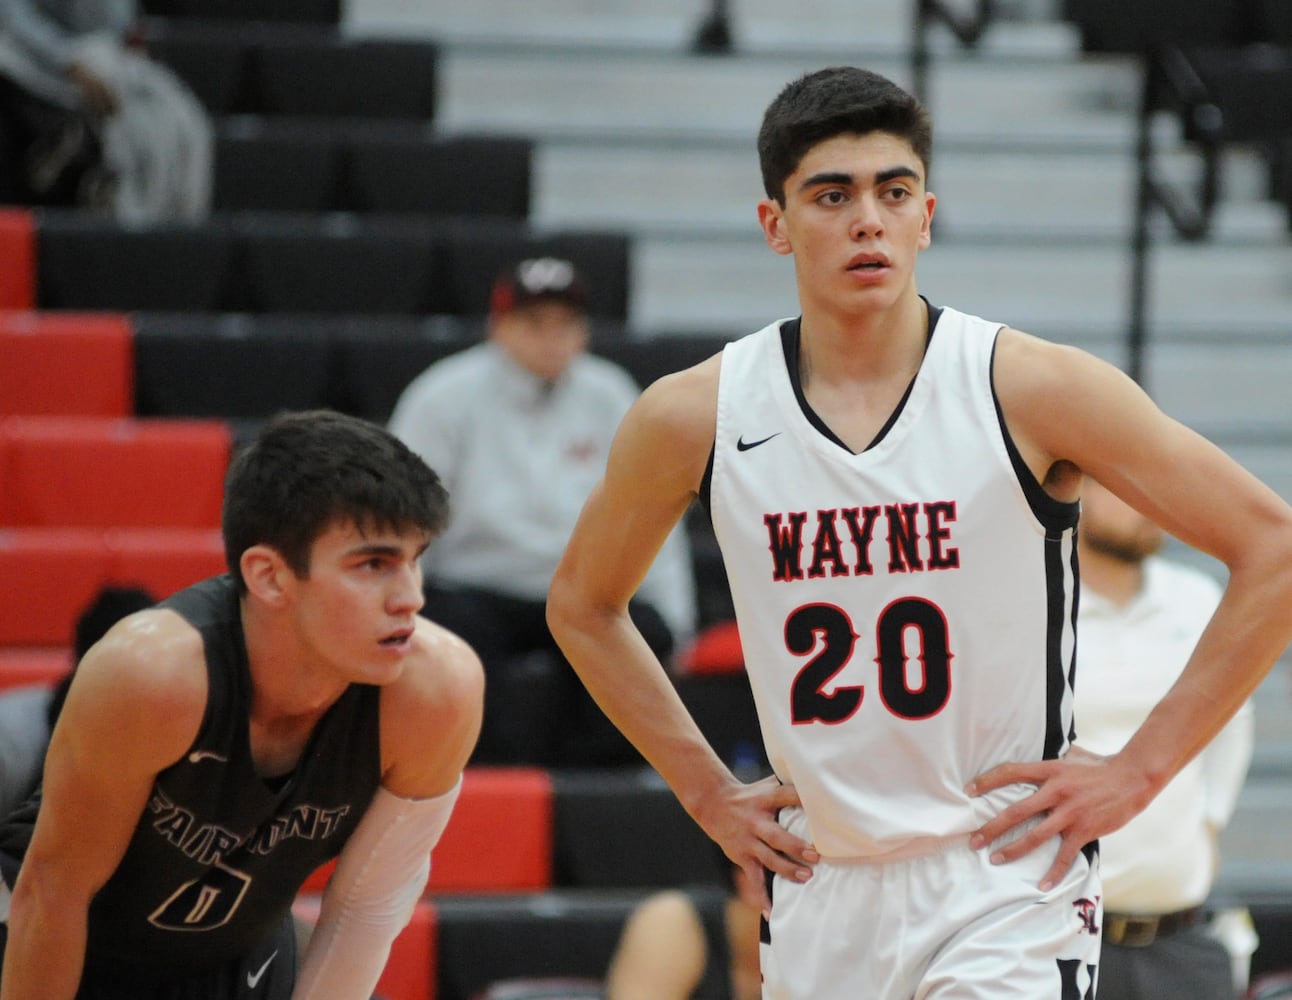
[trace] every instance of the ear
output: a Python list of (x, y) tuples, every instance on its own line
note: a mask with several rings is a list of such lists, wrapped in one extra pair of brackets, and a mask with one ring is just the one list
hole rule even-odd
[(919, 249), (927, 249), (931, 244), (931, 221), (933, 217), (937, 199), (935, 194), (925, 191), (925, 207), (923, 223), (920, 232)]
[(794, 252), (787, 235), (782, 208), (775, 199), (764, 198), (757, 204), (758, 219), (768, 245), (775, 252), (781, 255), (789, 255)]
[(289, 598), (291, 583), (296, 577), (279, 552), (270, 546), (261, 544), (249, 547), (241, 556), (240, 568), (250, 596), (265, 604), (276, 607), (280, 606)]

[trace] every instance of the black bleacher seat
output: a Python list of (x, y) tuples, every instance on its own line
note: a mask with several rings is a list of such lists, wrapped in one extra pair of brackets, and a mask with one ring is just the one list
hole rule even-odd
[(482, 336), (477, 326), (469, 322), (459, 323), (447, 317), (420, 318), (400, 317), (369, 319), (352, 316), (333, 330), (335, 382), (333, 400), (337, 408), (382, 424), (387, 422), (400, 394), (408, 383), (431, 364), (476, 342)]
[(530, 206), (532, 142), (524, 138), (486, 135), (441, 136), (420, 123), (387, 120), (377, 121), (287, 118), (262, 115), (238, 115), (217, 123), (214, 198), (216, 211), (333, 211), (526, 220)]
[(693, 366), (720, 352), (728, 339), (720, 335), (706, 334), (662, 334), (640, 339), (620, 337), (594, 340), (592, 348), (595, 352), (619, 364), (629, 372), (641, 387), (645, 388), (664, 375)]
[(1286, 0), (1254, 0), (1255, 7), (1253, 16), (1255, 40), (1283, 46), (1292, 46), (1292, 5)]
[(599, 318), (623, 319), (628, 311), (628, 238), (625, 234), (592, 232), (537, 234), (521, 223), (496, 220), (449, 220), (388, 216), (239, 213), (198, 224), (128, 228), (108, 219), (46, 209), (36, 216), (38, 305), (43, 308), (169, 311), (351, 313), (482, 316), (487, 310), (493, 281), (506, 264), (522, 257), (548, 253), (571, 257), (587, 273), (590, 290), (590, 311)]
[(327, 325), (314, 318), (286, 317), (256, 317), (234, 314), (141, 312), (134, 315), (135, 414), (146, 417), (211, 417), (246, 422), (266, 419), (281, 410), (306, 409), (332, 405), (332, 346)]
[[(1219, 113), (1221, 139), (1228, 142), (1262, 142), (1281, 136), (1292, 136), (1292, 48), (1257, 44), (1237, 47), (1191, 46), (1184, 48), (1183, 53), (1205, 89), (1208, 117)], [(1185, 138), (1192, 138), (1195, 116), (1191, 113), (1185, 120)]]
[(1138, 54), (1159, 43), (1224, 45), (1244, 43), (1250, 39), (1251, 24), (1247, 1), (1223, 0), (1065, 0), (1064, 17), (1079, 26), (1083, 52)]
[(588, 311), (592, 316), (626, 319), (628, 309), (629, 279), (629, 237), (624, 233), (585, 231), (537, 233), (525, 227), (502, 221), (476, 220), (469, 223), (457, 220), (445, 224), (448, 273), (448, 313), (466, 316), (487, 314), (492, 289), (497, 276), (505, 268), (520, 258), (550, 255), (568, 258), (583, 272), (589, 291)]
[(652, 768), (633, 769), (557, 769), (552, 772), (554, 796), (554, 883), (569, 888), (659, 888), (687, 884), (730, 885), (721, 852), (684, 810), (673, 793)]
[(366, 135), (355, 133), (348, 143), (347, 202), (337, 207), (354, 211), (407, 212), (447, 216), (500, 217), (523, 221), (529, 216), (530, 202), (532, 142), (526, 138), (482, 135), (441, 137), (428, 133), (410, 135), (391, 130)]
[(323, 34), (308, 35), (264, 34), (257, 38), (250, 48), (250, 69), (257, 106), (246, 110), (267, 114), (431, 121), (435, 112), (438, 46), (432, 41), (384, 39), (354, 39)]
[(223, 308), (235, 250), (233, 233), (220, 223), (159, 225), (141, 229), (128, 229), (110, 221), (72, 211), (45, 210), (37, 214), (37, 303), (39, 308), (130, 311), (135, 309), (216, 311)]
[(431, 226), (390, 219), (356, 222), (354, 218), (250, 213), (193, 225), (171, 225), (129, 229), (107, 220), (64, 213), (42, 213), (37, 222), (39, 305), (43, 308), (171, 311), (420, 314), (450, 311), (438, 293), (445, 287), (440, 268), (443, 251)]
[(683, 702), (710, 744), (729, 767), (741, 774), (766, 773), (769, 769), (751, 689), (745, 671), (740, 670), (732, 672), (688, 675), (675, 678), (674, 683)]
[(438, 896), (434, 901), (437, 918), (436, 1000), (470, 1000), (495, 981), (522, 977), (555, 976), (602, 978), (627, 917), (643, 896), (637, 891), (566, 892), (552, 891), (521, 896)]
[(246, 34), (215, 25), (177, 23), (153, 19), (145, 21), (141, 32), (144, 45), (150, 57), (165, 65), (186, 83), (209, 113), (214, 116), (228, 115), (241, 110), (250, 104), (248, 67), (249, 63)]
[(329, 24), (338, 25), (341, 15), (341, 0), (142, 0), (142, 9), (147, 16), (189, 19), (214, 19), (242, 22), (264, 21)]
[(229, 300), (226, 308), (238, 311), (357, 314), (421, 314), (446, 312), (446, 302), (439, 296), (441, 247), (429, 226), (394, 220), (369, 221), (361, 225), (346, 217), (315, 219), (298, 216), (280, 217), (257, 214), (236, 217), (235, 224), (242, 262), (238, 296)]
[(191, 20), (156, 16), (145, 20), (140, 34), (148, 52), (187, 82), (213, 115), (256, 114), (283, 116), (430, 122), (435, 116), (439, 46), (431, 39), (349, 38), (331, 24), (316, 22)]
[(213, 204), (214, 211), (326, 212), (337, 208), (342, 159), (340, 140), (332, 131), (322, 128), (264, 128), (262, 118), (250, 121), (239, 120), (218, 129), (214, 163)]

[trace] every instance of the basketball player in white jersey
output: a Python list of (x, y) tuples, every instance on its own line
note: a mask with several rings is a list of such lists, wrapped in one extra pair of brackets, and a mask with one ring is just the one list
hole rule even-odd
[[(888, 80), (857, 68), (828, 68), (790, 83), (766, 110), (758, 144), (766, 194), (757, 211), (769, 247), (793, 258), (802, 313), (732, 343), (718, 356), (650, 386), (622, 423), (603, 480), (590, 497), (550, 589), (551, 629), (596, 700), (665, 778), (693, 817), (746, 872), (769, 871), (762, 964), (765, 997), (810, 1000), (1067, 1000), (1094, 997), (1101, 919), (1096, 840), (1138, 812), (1241, 706), (1292, 637), (1292, 508), (1219, 450), (1158, 410), (1130, 378), (1090, 355), (927, 302), (916, 291), (915, 258), (928, 244), (936, 197), (926, 188), (932, 133), (924, 108)], [(1102, 758), (1072, 746), (1077, 512), (1084, 477), (1097, 479), (1176, 536), (1228, 564), (1230, 585), (1182, 677), (1121, 752)], [(741, 638), (774, 779), (742, 785), (710, 748), (630, 622), (626, 605), (670, 529), (697, 496), (708, 504), (731, 584)]]

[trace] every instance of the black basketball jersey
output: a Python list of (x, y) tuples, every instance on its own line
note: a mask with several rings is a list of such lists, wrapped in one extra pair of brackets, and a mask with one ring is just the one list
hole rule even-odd
[(304, 880), (319, 866), (337, 855), (361, 818), (381, 779), (378, 716), (380, 688), (353, 684), (318, 722), (293, 772), (270, 783), (255, 772), (249, 745), (250, 676), (236, 590), (227, 574), (198, 583), (162, 603), (187, 619), (202, 634), (209, 681), (208, 703), (199, 734), (184, 757), (160, 773), (122, 861), (91, 904), (85, 980), (126, 976), (147, 980), (191, 975), (238, 957), (279, 928)]

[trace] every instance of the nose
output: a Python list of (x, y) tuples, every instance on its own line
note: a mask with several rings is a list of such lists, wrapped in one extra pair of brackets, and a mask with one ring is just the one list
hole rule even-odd
[(883, 224), (878, 199), (871, 193), (862, 193), (854, 202), (855, 207), (850, 224), (850, 235), (853, 240), (878, 237), (883, 233)]
[(423, 577), (420, 563), (415, 560), (404, 565), (396, 576), (396, 581), (388, 600), (389, 609), (392, 613), (399, 614), (417, 613), (424, 605)]

